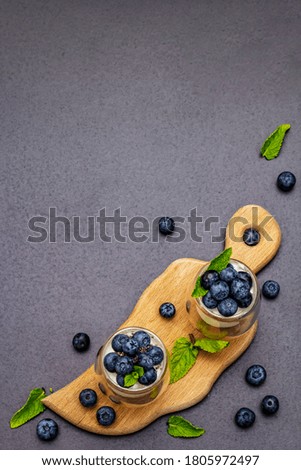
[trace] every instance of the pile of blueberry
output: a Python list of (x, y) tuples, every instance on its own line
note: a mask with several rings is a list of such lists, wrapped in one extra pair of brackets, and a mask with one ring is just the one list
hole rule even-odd
[(164, 356), (163, 350), (159, 347), (151, 344), (151, 338), (149, 334), (143, 330), (139, 330), (130, 336), (120, 333), (114, 336), (111, 343), (112, 349), (116, 352), (111, 352), (105, 355), (104, 360), (104, 365), (107, 370), (112, 373), (116, 373), (116, 381), (118, 385), (124, 387), (125, 376), (132, 373), (135, 365), (139, 366), (143, 368), (144, 373), (138, 380), (140, 384), (147, 386), (155, 382), (157, 378), (157, 373), (156, 366), (160, 365), (163, 360)]
[(207, 270), (201, 277), (201, 286), (208, 291), (204, 296), (202, 300), (206, 307), (212, 309), (217, 308), (220, 314), (226, 317), (230, 317), (236, 313), (238, 308), (247, 308), (253, 301), (251, 292), (252, 284), (252, 279), (249, 273), (245, 271), (236, 271), (232, 264), (228, 264), (228, 266), (219, 273), (213, 270)]

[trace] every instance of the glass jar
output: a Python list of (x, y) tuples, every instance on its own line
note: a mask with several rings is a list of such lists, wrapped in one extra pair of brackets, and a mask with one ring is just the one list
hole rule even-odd
[[(119, 330), (113, 334), (99, 350), (96, 358), (95, 367), (95, 371), (99, 378), (99, 386), (102, 392), (106, 394), (113, 402), (117, 403), (121, 402), (130, 405), (142, 405), (153, 401), (165, 390), (169, 382), (168, 353), (161, 339), (154, 333), (146, 328), (138, 327), (127, 327)], [(119, 385), (116, 380), (117, 374), (114, 372), (109, 372), (104, 365), (104, 359), (107, 354), (111, 352), (115, 352), (112, 347), (112, 339), (118, 334), (123, 334), (131, 336), (138, 331), (145, 331), (151, 337), (151, 345), (160, 347), (164, 354), (162, 362), (154, 367), (156, 369), (157, 375), (155, 382), (149, 385), (143, 385), (137, 382), (131, 387), (126, 388)]]
[[(259, 312), (261, 299), (260, 290), (256, 276), (250, 268), (240, 261), (231, 258), (230, 262), (237, 271), (245, 271), (251, 276), (252, 282), (251, 292), (252, 296), (252, 303), (246, 308), (238, 308), (237, 312), (232, 316), (228, 317), (223, 316), (218, 312), (217, 308), (213, 309), (207, 308), (202, 301), (202, 297), (198, 298), (190, 298), (186, 303), (186, 310), (191, 324), (201, 332), (205, 336), (212, 339), (225, 339), (241, 335), (250, 329), (257, 319)], [(208, 268), (210, 263), (207, 263), (202, 269), (194, 280), (190, 290), (192, 292), (198, 277), (203, 275)]]

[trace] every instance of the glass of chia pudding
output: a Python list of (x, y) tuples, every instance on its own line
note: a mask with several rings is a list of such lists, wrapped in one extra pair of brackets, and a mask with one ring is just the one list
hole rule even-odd
[(160, 338), (154, 333), (147, 329), (139, 327), (128, 327), (120, 330), (113, 334), (100, 349), (97, 356), (95, 364), (95, 369), (96, 373), (99, 377), (99, 386), (102, 392), (106, 394), (113, 402), (117, 403), (121, 402), (130, 405), (142, 405), (150, 402), (156, 399), (160, 393), (164, 391), (169, 382), (168, 357), (166, 349)]
[[(239, 336), (248, 331), (255, 322), (258, 316), (260, 308), (260, 290), (256, 276), (250, 268), (239, 260), (231, 259), (227, 267), (220, 272), (212, 271), (208, 270), (209, 263), (204, 266), (196, 278), (201, 277), (201, 285), (207, 292), (203, 297), (193, 298), (186, 303), (186, 309), (191, 323), (208, 338), (217, 339)], [(196, 279), (193, 280), (195, 285)]]

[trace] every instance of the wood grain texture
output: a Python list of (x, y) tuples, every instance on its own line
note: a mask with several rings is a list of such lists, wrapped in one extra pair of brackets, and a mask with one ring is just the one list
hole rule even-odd
[[(134, 407), (114, 403), (98, 389), (98, 378), (94, 371), (94, 365), (68, 385), (43, 400), (44, 404), (58, 414), (75, 425), (91, 432), (109, 435), (118, 435), (132, 433), (146, 426), (160, 416), (187, 408), (199, 402), (207, 395), (220, 374), (244, 352), (252, 341), (256, 333), (257, 322), (249, 331), (241, 336), (231, 340), (229, 347), (219, 353), (213, 354), (200, 352), (195, 365), (183, 379), (167, 386), (166, 390), (151, 403)], [(175, 261), (157, 278), (146, 288), (129, 317), (119, 328), (131, 326), (145, 327), (156, 333), (163, 341), (170, 352), (176, 339), (182, 336), (188, 337), (189, 333), (193, 333), (197, 338), (201, 336), (199, 332), (191, 326), (186, 309), (186, 303), (191, 297), (192, 285), (197, 274), (206, 262), (194, 259), (183, 258)], [(275, 256), (281, 242), (281, 232), (277, 223), (266, 210), (259, 206), (249, 205), (238, 210), (229, 222), (226, 233), (226, 247), (233, 246), (233, 258), (244, 262), (257, 272)], [(96, 408), (105, 405), (112, 406), (116, 411), (116, 419), (112, 426), (106, 427), (100, 426), (96, 420)], [(81, 406), (78, 398), (80, 391), (85, 388), (93, 388), (98, 393), (98, 405), (91, 410)], [(242, 240), (242, 235), (245, 229), (251, 226), (257, 228), (261, 233), (260, 243), (254, 247), (248, 247)], [(176, 316), (171, 320), (164, 319), (158, 313), (159, 306), (167, 300), (175, 304), (177, 311)], [(262, 230), (260, 224), (270, 215)], [(263, 229), (268, 233), (268, 241)]]

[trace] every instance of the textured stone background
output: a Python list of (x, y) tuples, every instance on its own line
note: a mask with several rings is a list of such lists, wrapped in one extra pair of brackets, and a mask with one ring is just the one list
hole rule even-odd
[[(91, 244), (63, 243), (60, 230), (57, 244), (27, 242), (29, 217), (40, 214), (47, 216), (49, 207), (56, 207), (60, 215), (94, 216), (103, 206), (110, 213), (119, 206), (125, 216), (143, 215), (151, 220), (159, 215), (186, 216), (194, 206), (202, 216), (219, 216), (223, 227), (238, 207), (248, 203), (262, 204), (276, 217), (283, 230), (283, 243), (278, 255), (259, 276), (261, 282), (269, 278), (277, 279), (281, 285), (281, 294), (275, 302), (263, 301), (258, 335), (249, 350), (220, 377), (208, 397), (200, 404), (181, 412), (182, 416), (205, 428), (207, 433), (198, 440), (175, 440), (166, 434), (166, 417), (162, 417), (139, 433), (122, 437), (109, 437), (93, 435), (76, 428), (48, 411), (43, 415), (57, 418), (61, 433), (47, 449), (296, 449), (300, 444), (300, 211), (300, 149), (301, 1), (135, 0), (109, 2), (97, 0), (5, 1), (1, 1), (1, 123), (2, 133), (0, 178), (2, 183), (1, 238), (1, 448), (6, 449), (46, 449), (35, 435), (37, 419), (16, 430), (9, 430), (9, 418), (24, 401), (30, 389), (39, 386), (60, 388), (77, 376), (92, 363), (99, 346), (127, 317), (144, 288), (175, 259), (180, 257), (213, 258), (222, 248), (222, 243), (213, 244), (207, 232), (202, 243), (193, 242), (189, 236), (181, 243), (168, 243), (161, 237), (159, 243), (103, 243), (98, 239)], [(279, 158), (270, 162), (258, 157), (260, 144), (283, 121), (292, 125)], [(258, 361), (267, 368), (268, 379), (260, 389), (253, 389), (244, 382), (244, 374), (248, 366)], [(245, 433), (233, 425), (233, 417), (239, 406), (249, 406), (257, 412), (257, 423)], [(278, 415), (269, 419), (262, 416), (257, 406), (266, 393), (277, 394), (282, 405)], [(292, 194), (279, 193), (275, 185), (277, 175), (284, 170), (292, 170), (299, 180)], [(81, 356), (71, 348), (72, 336), (82, 329), (91, 336), (91, 349)]]

